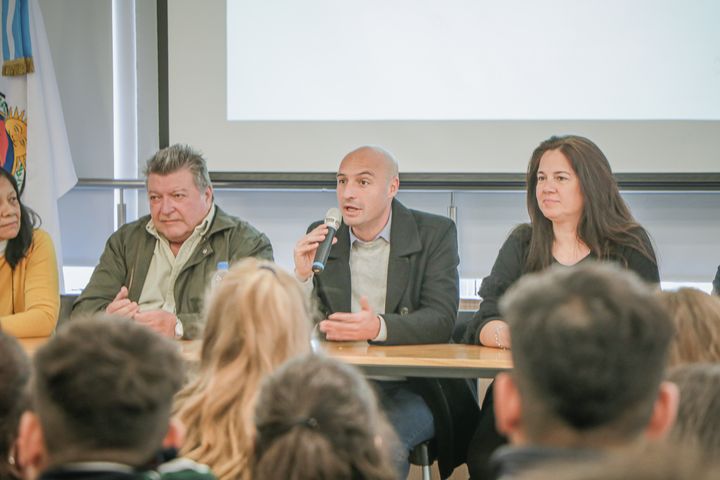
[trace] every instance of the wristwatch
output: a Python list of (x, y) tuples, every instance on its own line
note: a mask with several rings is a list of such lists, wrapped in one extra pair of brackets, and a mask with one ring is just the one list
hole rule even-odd
[(184, 334), (184, 330), (183, 325), (179, 318), (177, 317), (176, 316), (175, 331), (175, 338), (178, 339), (182, 338)]

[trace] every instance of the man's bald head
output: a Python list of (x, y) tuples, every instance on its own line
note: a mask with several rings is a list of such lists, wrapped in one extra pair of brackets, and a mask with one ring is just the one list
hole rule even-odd
[(343, 164), (350, 160), (359, 159), (369, 163), (375, 164), (377, 168), (375, 170), (378, 176), (384, 175), (388, 182), (399, 176), (399, 170), (398, 163), (392, 153), (378, 146), (361, 146), (350, 152), (343, 158), (339, 169), (342, 170)]
[(352, 151), (344, 157), (338, 169), (337, 176), (337, 192), (338, 204), (342, 212), (344, 223), (352, 228), (353, 233), (363, 241), (369, 241), (375, 238), (387, 223), (391, 212), (392, 202), (398, 191), (399, 186), (398, 169), (397, 163), (392, 155), (387, 151), (377, 146), (363, 146)]

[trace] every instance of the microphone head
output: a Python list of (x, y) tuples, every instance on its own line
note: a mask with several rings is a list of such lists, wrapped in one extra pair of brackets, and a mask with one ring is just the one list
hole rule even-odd
[(333, 207), (328, 210), (325, 216), (324, 223), (330, 227), (334, 228), (337, 231), (339, 228), (342, 218), (340, 212), (338, 208)]

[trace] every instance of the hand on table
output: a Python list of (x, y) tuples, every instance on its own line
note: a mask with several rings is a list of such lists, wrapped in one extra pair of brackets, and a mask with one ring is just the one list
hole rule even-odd
[(133, 318), (137, 323), (142, 324), (162, 335), (167, 337), (174, 338), (175, 336), (175, 326), (178, 318), (172, 313), (162, 310), (152, 310), (150, 311), (136, 313)]
[(380, 330), (380, 319), (372, 310), (365, 296), (360, 298), (361, 311), (356, 313), (333, 313), (327, 319), (320, 322), (319, 327), (321, 331), (325, 333), (328, 340), (339, 341), (347, 341), (370, 340), (376, 338)]
[(511, 349), (511, 340), (509, 328), (506, 322), (502, 320), (492, 320), (483, 326), (480, 332), (479, 337), (480, 344), (485, 346), (506, 349)]

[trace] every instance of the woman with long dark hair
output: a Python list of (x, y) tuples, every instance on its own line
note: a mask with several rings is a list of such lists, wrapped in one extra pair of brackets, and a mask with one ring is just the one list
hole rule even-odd
[[(498, 302), (507, 289), (526, 273), (540, 271), (554, 264), (571, 266), (587, 261), (611, 261), (635, 272), (649, 283), (660, 283), (656, 257), (648, 234), (634, 219), (622, 197), (608, 161), (602, 151), (591, 140), (578, 136), (570, 135), (550, 138), (541, 143), (533, 152), (527, 170), (527, 208), (531, 223), (520, 225), (513, 230), (501, 248), (489, 276), (483, 279), (479, 294), (482, 299), (479, 309), (465, 331), (464, 342), (499, 348), (511, 348), (511, 340), (508, 328), (498, 308)], [(469, 450), (467, 464), (472, 478), (485, 478), (488, 474), (488, 459), (493, 450), (504, 442), (495, 429), (493, 411), (492, 389), (489, 389), (483, 402), (480, 420)]]
[(16, 181), (12, 174), (0, 167), (0, 325), (3, 331), (17, 337), (49, 336), (57, 323), (60, 302), (57, 264), (52, 240), (45, 231), (38, 229), (40, 219), (34, 212), (22, 204)]
[(552, 137), (541, 143), (532, 154), (527, 172), (527, 208), (531, 222), (516, 227), (502, 246), (490, 275), (484, 279), (479, 294), (483, 302), (465, 334), (468, 342), (492, 347), (510, 348), (510, 340), (507, 327), (501, 318), (497, 305), (499, 299), (509, 286), (526, 273), (540, 271), (555, 263), (570, 266), (589, 260), (612, 261), (634, 271), (647, 282), (660, 283), (656, 258), (648, 234), (635, 220), (621, 196), (607, 159), (600, 149), (589, 139), (578, 136)]

